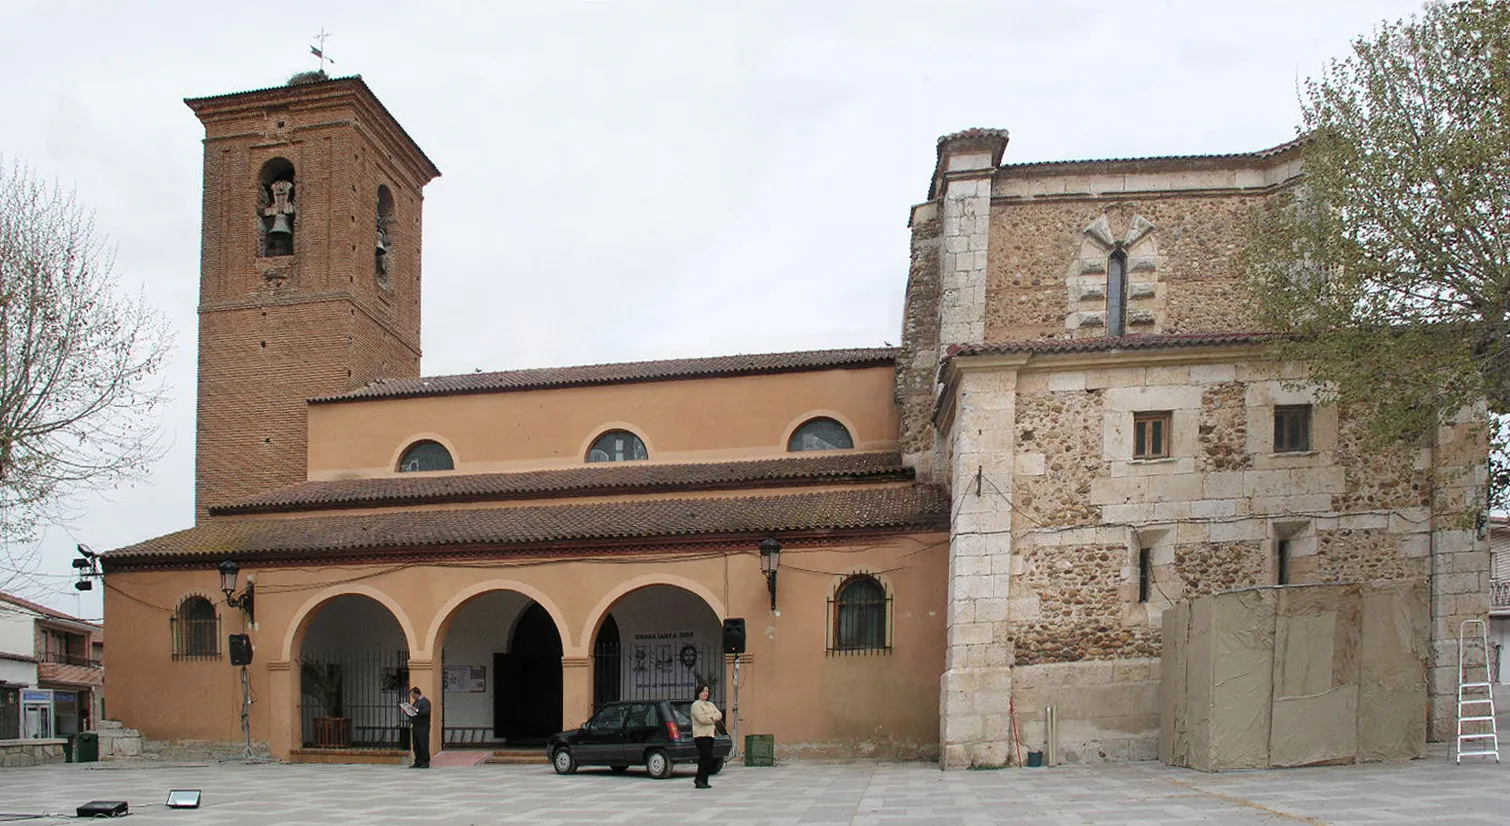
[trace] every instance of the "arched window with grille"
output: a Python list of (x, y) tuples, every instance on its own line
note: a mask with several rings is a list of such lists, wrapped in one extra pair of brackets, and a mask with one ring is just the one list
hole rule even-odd
[(191, 596), (182, 601), (170, 620), (174, 660), (218, 659), (220, 654), (218, 645), (220, 637), (219, 618), (212, 603), (204, 596)]
[(871, 575), (859, 574), (848, 577), (836, 591), (831, 603), (832, 631), (830, 650), (834, 652), (884, 652), (890, 650), (889, 628), (890, 600), (883, 585)]
[(817, 417), (809, 420), (797, 428), (791, 435), (787, 448), (789, 452), (853, 449), (854, 445), (850, 432), (839, 421), (826, 417)]
[(634, 434), (625, 430), (609, 430), (594, 441), (587, 454), (586, 462), (610, 462), (644, 460), (648, 459), (648, 452), (642, 440)]
[(399, 472), (446, 471), (455, 469), (450, 452), (443, 445), (431, 440), (423, 440), (414, 443), (403, 454), (398, 467)]

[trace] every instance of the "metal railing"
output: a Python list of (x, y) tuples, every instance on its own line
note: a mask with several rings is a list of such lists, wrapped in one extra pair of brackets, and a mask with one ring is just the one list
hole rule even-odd
[(39, 660), (44, 663), (95, 668), (99, 668), (102, 664), (100, 660), (78, 655), (53, 651), (42, 652)]
[(1510, 610), (1510, 580), (1491, 580), (1490, 603), (1491, 611)]
[(406, 698), (409, 680), (407, 653), (402, 651), (328, 652), (303, 652), (299, 660), (300, 715), (303, 747), (311, 748), (408, 748), (407, 720), (397, 705)]
[(725, 693), (725, 660), (720, 644), (656, 640), (623, 644), (600, 644), (594, 648), (595, 707), (617, 700), (691, 700), (698, 682), (710, 682), (710, 700), (723, 708)]

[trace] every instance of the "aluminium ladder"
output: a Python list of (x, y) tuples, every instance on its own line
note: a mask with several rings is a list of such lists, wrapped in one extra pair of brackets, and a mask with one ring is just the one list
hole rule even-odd
[[(1498, 739), (1490, 669), (1486, 622), (1480, 619), (1470, 619), (1460, 623), (1459, 646), (1457, 713), (1458, 724), (1457, 731), (1456, 762), (1460, 763), (1463, 757), (1492, 756), (1499, 763)], [(1468, 656), (1470, 646), (1476, 648), (1480, 656), (1472, 659)], [(1475, 679), (1481, 671), (1482, 680)]]

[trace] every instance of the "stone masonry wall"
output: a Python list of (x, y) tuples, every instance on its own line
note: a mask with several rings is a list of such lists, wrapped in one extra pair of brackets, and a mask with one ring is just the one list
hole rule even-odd
[(934, 450), (932, 418), (936, 396), (936, 380), (940, 355), (938, 304), (941, 225), (936, 204), (930, 203), (915, 207), (911, 222), (911, 252), (903, 318), (900, 353), (897, 360), (895, 399), (899, 413), (899, 448), (906, 462), (915, 468), (920, 481), (931, 481), (933, 477), (931, 458)]
[(1106, 260), (1115, 242), (1123, 243), (1128, 253), (1128, 333), (1188, 333), (1247, 329), (1245, 285), (1232, 257), (1246, 230), (1250, 210), (1266, 196), (1246, 194), (1212, 195), (1107, 195), (1044, 200), (997, 197), (992, 202), (985, 331), (986, 341), (996, 341), (1104, 335)]
[[(1312, 450), (1276, 453), (1272, 443), (1274, 406), (1313, 403), (1314, 392), (1295, 382), (1299, 368), (1271, 363), (1255, 351), (1191, 353), (1185, 365), (1158, 358), (1139, 365), (1128, 354), (1109, 356), (1105, 365), (1004, 369), (1011, 378), (971, 372), (960, 386), (954, 478), (963, 507), (1012, 523), (1008, 535), (979, 536), (980, 518), (956, 520), (951, 598), (951, 658), (961, 629), (990, 620), (990, 632), (971, 633), (970, 661), (1009, 665), (970, 685), (970, 725), (955, 725), (961, 706), (945, 702), (946, 766), (1016, 759), (990, 746), (994, 720), (980, 709), (1016, 707), (1019, 736), (1042, 737), (1043, 707), (1056, 706), (1062, 757), (1067, 760), (1142, 759), (1156, 755), (1159, 634), (1163, 610), (1178, 600), (1222, 590), (1276, 583), (1279, 545), (1285, 543), (1290, 583), (1428, 577), (1436, 548), (1433, 711), (1436, 737), (1455, 681), (1455, 623), (1484, 609), (1488, 560), (1484, 543), (1434, 517), (1416, 487), (1435, 477), (1438, 496), (1462, 506), (1479, 490), (1469, 467), (1482, 456), (1466, 425), (1443, 429), (1436, 448), (1410, 446), (1394, 451), (1365, 451), (1334, 407), (1312, 408)], [(1133, 460), (1132, 414), (1165, 410), (1172, 412), (1169, 458)], [(1148, 602), (1139, 602), (1139, 557), (1146, 548), (1152, 566)], [(1011, 425), (1009, 445), (986, 436), (988, 420), (1000, 431)], [(1012, 391), (1016, 399), (989, 400), (985, 394)], [(1006, 554), (1011, 581), (999, 579)]]

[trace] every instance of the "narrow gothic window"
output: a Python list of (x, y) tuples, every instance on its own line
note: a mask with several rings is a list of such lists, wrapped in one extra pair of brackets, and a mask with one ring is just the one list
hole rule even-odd
[(1291, 543), (1289, 539), (1281, 539), (1275, 541), (1276, 571), (1276, 584), (1281, 585), (1289, 584), (1289, 570), (1290, 548)]
[(264, 164), (259, 177), (259, 205), (257, 218), (261, 233), (261, 255), (265, 257), (293, 255), (296, 223), (296, 198), (295, 173), (293, 165), (285, 159), (276, 158)]
[(425, 440), (414, 443), (406, 450), (399, 463), (398, 472), (446, 471), (454, 469), (452, 456), (445, 447), (435, 441)]
[(795, 430), (789, 440), (788, 452), (847, 449), (852, 449), (854, 444), (850, 433), (843, 425), (831, 418), (822, 417), (809, 420)]
[(1147, 603), (1149, 600), (1152, 577), (1151, 548), (1140, 548), (1138, 555), (1138, 603)]
[(1107, 268), (1107, 315), (1106, 328), (1109, 336), (1121, 336), (1125, 334), (1126, 307), (1126, 271), (1127, 254), (1121, 249), (1116, 249), (1109, 256)]
[(605, 433), (597, 439), (588, 451), (587, 462), (603, 462), (644, 460), (648, 459), (648, 453), (642, 440), (632, 433), (622, 430), (613, 430)]

